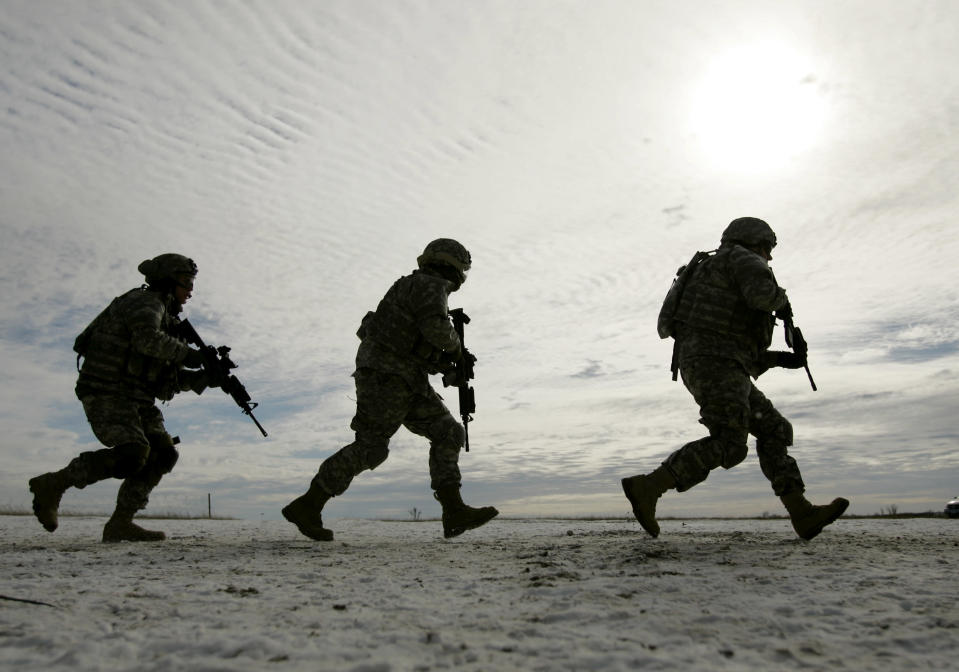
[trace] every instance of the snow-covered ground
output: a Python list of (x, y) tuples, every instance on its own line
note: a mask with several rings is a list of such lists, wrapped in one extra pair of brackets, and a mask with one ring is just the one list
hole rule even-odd
[(629, 521), (498, 520), (453, 540), (443, 540), (438, 522), (385, 522), (345, 519), (327, 521), (338, 537), (333, 543), (311, 543), (287, 524), (274, 521), (148, 520), (143, 525), (167, 531), (168, 539), (161, 543), (105, 545), (99, 542), (103, 518), (64, 518), (57, 533), (47, 534), (31, 517), (1, 516), (0, 521), (0, 668), (7, 670), (343, 670), (381, 672), (396, 670), (927, 670), (952, 668), (959, 651), (958, 581), (959, 521), (944, 519), (842, 519), (810, 543), (796, 539), (787, 520), (663, 520), (663, 533), (654, 541)]

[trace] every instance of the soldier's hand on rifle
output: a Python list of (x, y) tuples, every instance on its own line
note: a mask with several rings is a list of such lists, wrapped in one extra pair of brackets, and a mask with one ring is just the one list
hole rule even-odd
[(454, 356), (448, 352), (444, 352), (440, 356), (438, 367), (439, 372), (444, 374), (444, 375), (454, 370), (459, 362), (459, 356)]
[(451, 367), (445, 370), (442, 377), (443, 387), (459, 387), (468, 383), (467, 372), (476, 361), (476, 357), (467, 350), (462, 357), (453, 362)]
[(215, 376), (208, 373), (204, 371), (202, 375), (207, 388), (217, 388), (221, 387), (221, 381)]
[(457, 387), (466, 382), (462, 380), (462, 371), (457, 366), (445, 372), (442, 376), (442, 382), (444, 387)]
[(775, 358), (776, 366), (789, 369), (796, 369), (803, 368), (807, 362), (806, 357), (793, 352), (785, 351), (774, 351)]
[(213, 379), (213, 377), (204, 370), (188, 370), (180, 373), (180, 381), (183, 386), (181, 389), (189, 389), (198, 395), (202, 394), (206, 389), (220, 386)]
[(198, 349), (190, 348), (188, 353), (181, 363), (187, 368), (196, 369), (202, 367), (205, 361), (202, 351)]

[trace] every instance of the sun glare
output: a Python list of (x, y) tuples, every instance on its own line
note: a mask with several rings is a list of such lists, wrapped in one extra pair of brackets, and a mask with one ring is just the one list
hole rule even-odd
[(812, 145), (816, 139), (823, 120), (824, 102), (818, 91), (810, 65), (797, 54), (784, 46), (767, 44), (741, 48), (716, 56), (695, 91), (691, 122), (693, 135), (706, 160), (721, 169), (742, 172), (763, 172), (777, 169)]

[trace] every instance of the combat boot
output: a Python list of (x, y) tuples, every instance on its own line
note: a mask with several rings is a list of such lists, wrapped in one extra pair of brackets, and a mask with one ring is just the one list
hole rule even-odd
[(104, 479), (114, 476), (115, 464), (114, 449), (105, 449), (83, 452), (61, 470), (40, 475), (29, 480), (29, 487), (34, 496), (32, 505), (35, 516), (48, 531), (53, 532), (58, 527), (58, 508), (64, 492), (70, 487), (83, 488)]
[(137, 525), (130, 520), (126, 520), (115, 516), (108, 521), (103, 530), (102, 541), (106, 543), (114, 543), (124, 541), (138, 542), (143, 541), (160, 541), (166, 538), (165, 532), (159, 531), (147, 530)]
[(849, 501), (844, 498), (837, 498), (827, 505), (812, 505), (804, 496), (803, 492), (797, 491), (785, 495), (780, 498), (788, 512), (794, 529), (799, 536), (806, 540), (811, 540), (821, 532), (824, 527), (832, 523), (842, 515), (849, 505)]
[(29, 489), (34, 494), (32, 506), (34, 514), (45, 529), (52, 533), (58, 526), (58, 509), (62, 496), (72, 483), (66, 469), (60, 471), (45, 473), (29, 480)]
[(136, 512), (146, 507), (149, 494), (155, 485), (159, 482), (161, 475), (156, 473), (140, 475), (125, 479), (121, 484), (118, 490), (115, 510), (103, 530), (102, 541), (108, 543), (127, 541), (137, 542), (144, 541), (157, 541), (164, 540), (167, 536), (161, 531), (146, 530), (133, 523), (133, 519)]
[(482, 526), (499, 514), (498, 510), (491, 506), (476, 508), (466, 505), (462, 500), (459, 486), (446, 486), (436, 490), (434, 497), (442, 504), (442, 521), (445, 539), (457, 536), (468, 530)]
[(646, 532), (655, 538), (659, 535), (660, 528), (655, 518), (657, 501), (666, 491), (676, 486), (673, 476), (665, 466), (661, 466), (647, 475), (639, 475), (622, 479), (622, 487), (627, 498), (631, 504), (634, 515)]
[(334, 537), (332, 530), (323, 527), (321, 512), (323, 507), (330, 497), (314, 480), (305, 494), (295, 499), (280, 511), (285, 519), (294, 524), (303, 535), (318, 541), (332, 541)]

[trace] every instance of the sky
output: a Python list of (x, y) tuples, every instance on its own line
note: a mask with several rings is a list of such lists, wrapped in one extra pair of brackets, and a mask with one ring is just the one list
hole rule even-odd
[[(357, 0), (192, 2), (4, 0), (0, 21), (0, 400), (0, 509), (29, 509), (28, 479), (98, 447), (75, 397), (74, 337), (112, 298), (142, 283), (137, 264), (165, 251), (187, 254), (200, 266), (193, 298), (183, 311), (210, 345), (228, 344), (268, 438), (222, 392), (184, 393), (162, 407), (169, 432), (180, 437), (180, 461), (152, 494), (149, 511), (202, 515), (210, 495), (215, 515), (269, 519), (306, 487), (322, 460), (352, 440), (353, 368), (359, 322), (433, 238), (455, 237), (473, 253), (470, 279), (449, 301), (471, 316), (465, 343), (477, 357), (471, 451), (460, 456), (465, 501), (517, 516), (629, 514), (619, 479), (652, 470), (672, 451), (704, 434), (692, 396), (668, 374), (671, 342), (658, 339), (655, 319), (673, 274), (697, 250), (715, 249), (725, 224), (738, 216), (761, 216), (779, 235), (772, 266), (809, 344), (814, 393), (802, 371), (771, 370), (756, 383), (794, 425), (796, 457), (813, 502), (847, 496), (851, 513), (940, 510), (959, 490), (959, 289), (956, 180), (959, 170), (959, 5), (953, 2), (895, 0), (747, 2)], [(405, 517), (440, 513), (429, 489), (427, 441), (400, 429), (388, 460), (326, 506), (326, 517)], [(689, 491), (660, 499), (660, 516), (783, 514), (751, 448), (748, 460)], [(118, 486), (112, 479), (64, 495), (66, 511), (109, 512)], [(432, 381), (456, 414), (456, 394)]]

